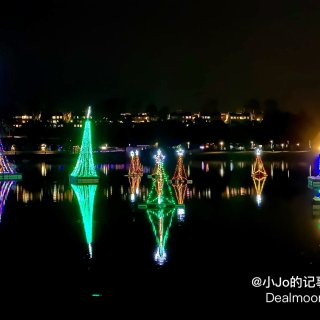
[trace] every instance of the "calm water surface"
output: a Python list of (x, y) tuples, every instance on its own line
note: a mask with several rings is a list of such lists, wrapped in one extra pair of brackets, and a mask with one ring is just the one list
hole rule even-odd
[[(307, 177), (313, 165), (307, 158), (266, 160), (264, 164), (268, 174), (262, 190), (258, 191), (251, 176), (251, 167), (254, 161), (254, 157), (244, 160), (231, 159), (215, 161), (185, 160), (186, 172), (193, 183), (189, 185), (184, 199), (185, 209), (166, 213), (163, 229), (159, 231), (159, 221), (136, 205), (145, 200), (151, 187), (151, 180), (147, 178), (152, 168), (144, 166), (145, 173), (138, 188), (131, 188), (127, 177), (128, 163), (106, 161), (97, 165), (102, 177), (97, 189), (76, 190), (68, 183), (68, 175), (72, 169), (69, 163), (23, 162), (17, 165), (23, 174), (23, 181), (9, 185), (2, 183), (2, 194), (7, 193), (7, 198), (2, 203), (0, 230), (0, 274), (4, 280), (0, 288), (2, 294), (18, 297), (26, 295), (33, 297), (45, 296), (74, 297), (85, 300), (99, 299), (103, 301), (127, 298), (169, 296), (173, 299), (198, 298), (219, 293), (219, 298), (214, 300), (217, 304), (227, 299), (264, 301), (265, 290), (252, 288), (251, 279), (255, 276), (269, 276), (319, 275), (320, 261), (320, 220), (312, 206), (313, 191), (307, 189)], [(166, 259), (159, 260), (156, 255), (162, 231)], [(175, 157), (165, 163), (167, 172), (172, 176), (175, 165)]]

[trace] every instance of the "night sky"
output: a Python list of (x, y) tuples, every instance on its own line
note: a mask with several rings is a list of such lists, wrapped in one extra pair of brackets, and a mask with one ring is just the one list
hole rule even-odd
[(298, 112), (302, 110), (316, 111), (320, 100), (320, 2), (307, 0), (257, 1), (166, 1), (102, 1), (98, 4), (88, 0), (84, 5), (80, 2), (50, 1), (35, 2), (31, 1), (8, 1), (0, 7), (0, 104), (2, 113), (8, 107), (28, 111), (39, 109), (70, 110), (82, 110), (87, 104), (100, 105), (111, 99), (123, 101), (124, 109), (131, 111), (143, 110), (146, 105), (153, 103), (159, 107), (168, 106), (172, 109), (199, 110), (216, 99), (220, 110), (239, 110), (249, 100), (253, 98), (262, 102), (269, 98), (276, 99), (283, 110)]

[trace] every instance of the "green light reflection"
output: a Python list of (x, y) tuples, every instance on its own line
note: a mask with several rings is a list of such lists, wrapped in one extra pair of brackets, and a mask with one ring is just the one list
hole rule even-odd
[(80, 209), (82, 217), (85, 233), (86, 241), (88, 245), (89, 255), (92, 259), (92, 230), (93, 214), (94, 200), (97, 187), (95, 184), (89, 185), (88, 184), (82, 185), (71, 184), (72, 188), (76, 194)]
[(161, 266), (166, 260), (167, 256), (165, 248), (169, 235), (169, 230), (171, 226), (173, 217), (176, 209), (175, 207), (167, 208), (169, 207), (159, 207), (157, 208), (147, 209), (148, 218), (152, 226), (153, 232), (155, 236), (157, 244), (157, 248), (154, 257), (155, 261)]

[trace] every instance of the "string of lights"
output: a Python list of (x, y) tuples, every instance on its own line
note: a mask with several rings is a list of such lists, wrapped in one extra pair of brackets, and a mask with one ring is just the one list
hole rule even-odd
[(252, 167), (252, 174), (251, 174), (256, 192), (256, 199), (258, 206), (260, 206), (262, 201), (262, 192), (268, 175), (267, 174), (266, 170), (265, 170), (263, 162), (261, 158), (261, 150), (257, 148), (256, 153), (256, 157), (255, 162)]
[(14, 183), (14, 181), (10, 180), (12, 181), (4, 181), (0, 182), (0, 221), (1, 223), (2, 216), (7, 198), (12, 186)]
[(175, 206), (176, 204), (169, 181), (168, 176), (164, 168), (164, 156), (159, 149), (156, 156), (155, 155), (156, 165), (152, 175), (152, 186), (150, 191), (148, 195), (147, 202), (146, 200), (147, 205), (152, 205)]
[(169, 230), (171, 226), (175, 210), (174, 206), (170, 208), (158, 207), (160, 208), (147, 209), (147, 215), (150, 222), (152, 226), (152, 229), (156, 239), (157, 247), (154, 256), (155, 261), (161, 266), (167, 260), (166, 245), (169, 235)]
[(84, 130), (80, 152), (78, 157), (76, 165), (74, 169), (71, 174), (71, 177), (77, 178), (98, 178), (94, 163), (93, 156), (92, 146), (91, 127), (90, 115), (91, 111), (90, 106), (89, 108), (87, 118), (85, 122)]
[(4, 148), (2, 142), (0, 138), (0, 173), (7, 174), (14, 174), (15, 172), (15, 170), (12, 164), (10, 164), (5, 154)]
[(91, 184), (81, 185), (71, 184), (72, 188), (76, 195), (79, 205), (82, 217), (84, 228), (86, 240), (88, 247), (89, 256), (91, 259), (93, 254), (92, 251), (92, 240), (93, 242), (92, 227), (93, 217), (94, 201), (97, 185), (95, 184)]

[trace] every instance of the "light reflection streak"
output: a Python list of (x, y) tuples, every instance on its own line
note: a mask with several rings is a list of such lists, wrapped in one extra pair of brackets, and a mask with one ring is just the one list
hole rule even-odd
[(234, 168), (234, 164), (232, 160), (230, 162), (230, 172), (232, 172)]
[(12, 187), (14, 183), (14, 181), (4, 181), (0, 182), (0, 223), (2, 219), (2, 214), (3, 214), (6, 201)]
[(222, 198), (226, 198), (229, 199), (234, 197), (243, 196), (252, 196), (250, 195), (254, 194), (254, 187), (234, 187), (226, 186), (225, 190), (222, 194)]
[(42, 178), (43, 177), (46, 177), (48, 173), (49, 172), (50, 172), (52, 167), (51, 164), (47, 164), (44, 162), (42, 162), (39, 168), (41, 173)]
[(220, 168), (219, 173), (221, 177), (224, 177), (224, 166), (222, 162)]
[(53, 184), (51, 188), (47, 189), (41, 188), (40, 191), (31, 191), (19, 184), (18, 183), (14, 191), (16, 198), (17, 202), (21, 202), (26, 203), (34, 201), (43, 201), (44, 195), (50, 200), (54, 202), (72, 202), (73, 192), (71, 188), (64, 185)]
[[(28, 203), (34, 201), (43, 201), (44, 199), (55, 202), (72, 202), (73, 190), (62, 183), (53, 182), (49, 187), (44, 186), (38, 190), (33, 190), (21, 182), (18, 182), (13, 192), (18, 202)], [(238, 170), (244, 168), (251, 170), (251, 163), (242, 161), (232, 161), (228, 162), (222, 161), (214, 161), (206, 162), (202, 161), (201, 164), (204, 173), (210, 175), (215, 171), (222, 178), (229, 178), (228, 175), (236, 175)], [(128, 190), (121, 184), (109, 184), (103, 191), (104, 196), (108, 199), (111, 197), (120, 195), (121, 199), (125, 200), (134, 198), (135, 202), (137, 199), (146, 200), (149, 193), (149, 188), (141, 184), (139, 188)], [(186, 189), (186, 195), (187, 199), (212, 199), (215, 192), (213, 188), (214, 182), (210, 185), (201, 185), (196, 179), (193, 185)], [(250, 195), (255, 194), (251, 187), (246, 185), (238, 186), (233, 186), (229, 182), (221, 193), (222, 198), (232, 199), (232, 197)], [(287, 179), (292, 179), (292, 174), (289, 163), (285, 161), (274, 161), (269, 163), (270, 175), (272, 179), (284, 172)], [(105, 168), (105, 173), (109, 174), (111, 170), (118, 170), (125, 171), (125, 164), (105, 164), (100, 166), (100, 168)], [(39, 164), (41, 176), (47, 176), (52, 167), (44, 162)], [(192, 168), (188, 164), (187, 171), (192, 173)], [(308, 171), (312, 173), (312, 165), (308, 165)], [(144, 167), (144, 171), (150, 171), (148, 167)], [(210, 171), (206, 172), (209, 167)], [(231, 169), (226, 171), (226, 168)]]

